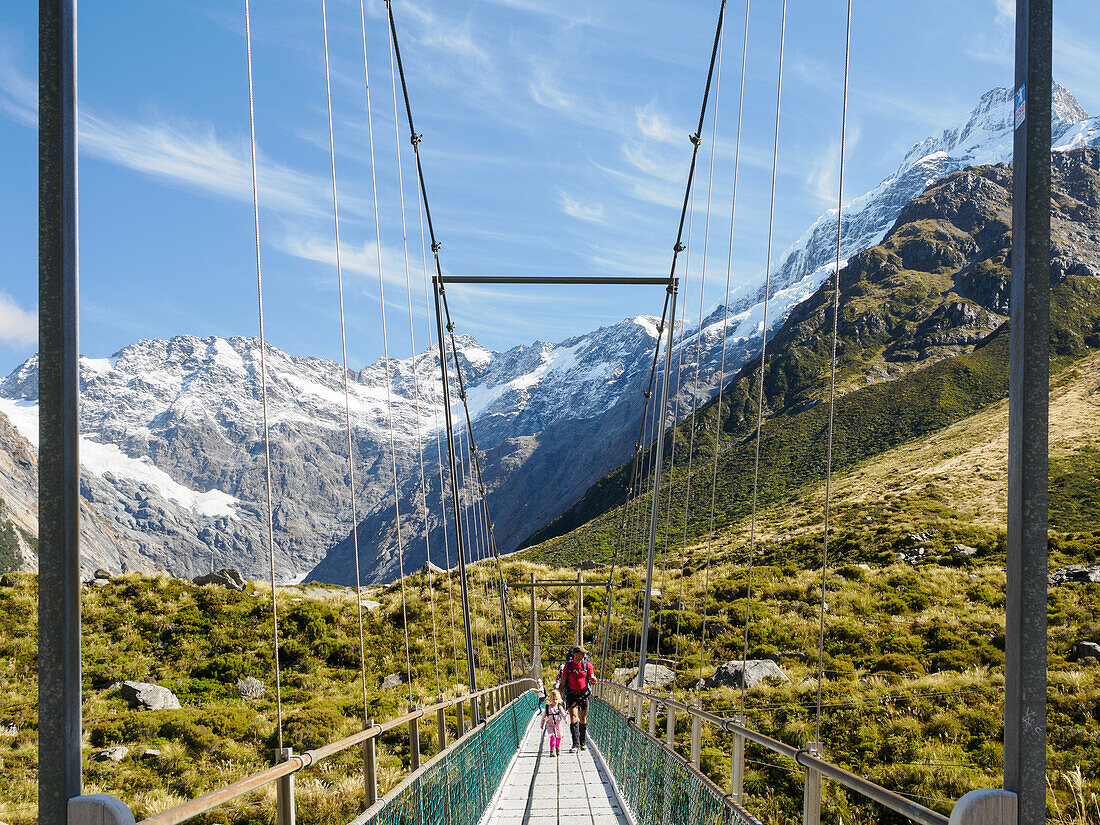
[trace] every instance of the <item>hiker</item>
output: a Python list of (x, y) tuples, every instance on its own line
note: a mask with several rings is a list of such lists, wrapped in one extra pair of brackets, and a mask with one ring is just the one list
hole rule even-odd
[(560, 751), (561, 725), (565, 712), (561, 700), (561, 693), (557, 690), (553, 690), (549, 696), (549, 700), (543, 713), (542, 728), (550, 734), (550, 757), (557, 757)]
[(591, 688), (595, 681), (593, 664), (587, 660), (587, 651), (581, 644), (571, 649), (569, 659), (559, 672), (559, 682), (563, 686), (566, 708), (570, 715), (570, 731), (572, 739), (571, 754), (579, 749), (586, 749), (587, 710)]
[(543, 680), (539, 677), (535, 690), (538, 701), (538, 709), (540, 713), (544, 710), (547, 698), (547, 694)]

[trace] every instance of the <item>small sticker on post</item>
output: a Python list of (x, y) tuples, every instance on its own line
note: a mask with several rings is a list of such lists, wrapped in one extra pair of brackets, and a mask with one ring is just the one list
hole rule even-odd
[(1022, 83), (1015, 93), (1014, 129), (1018, 129), (1023, 123), (1026, 117), (1026, 95), (1025, 93), (1026, 85)]

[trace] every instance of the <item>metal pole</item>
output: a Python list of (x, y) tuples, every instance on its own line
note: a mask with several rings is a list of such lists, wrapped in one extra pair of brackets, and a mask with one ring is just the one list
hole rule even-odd
[(583, 601), (583, 576), (582, 571), (578, 569), (577, 574), (577, 589), (576, 612), (576, 643), (579, 647), (583, 645), (583, 621), (582, 617)]
[(1016, 50), (1011, 313), (1006, 616), (1004, 788), (1017, 794), (1019, 824), (1036, 825), (1046, 820), (1046, 702), (1047, 628), (1049, 321), (1050, 260), (1052, 0), (1016, 0)]
[(81, 673), (79, 533), (79, 420), (76, 19), (76, 0), (42, 0), (39, 4), (39, 514), (38, 695), (38, 822), (65, 823), (69, 799), (81, 795)]
[[(822, 773), (812, 768), (806, 766), (804, 780), (804, 800), (803, 825), (820, 825), (822, 796)], [(810, 742), (806, 744), (805, 750), (815, 757), (821, 757), (821, 748), (819, 742)]]
[[(290, 773), (278, 779), (277, 786), (277, 825), (295, 825), (296, 820), (295, 799), (295, 789), (294, 774)], [(277, 750), (277, 763), (287, 762), (293, 755), (293, 748), (282, 748)]]
[[(376, 739), (372, 737), (363, 743), (364, 755), (364, 775), (366, 806), (368, 808), (375, 804), (378, 798), (377, 789), (377, 766)], [(373, 727), (375, 721), (371, 718), (368, 723), (368, 727)]]
[[(449, 466), (452, 492), (452, 500), (460, 578), (460, 587), (466, 645), (469, 686), (471, 692), (477, 690), (465, 556), (463, 544), (453, 426), (447, 369), (442, 316), (440, 298), (443, 287), (437, 275), (432, 278), (433, 285), (435, 313), (447, 436)], [(478, 721), (476, 715), (471, 721), (476, 725)]]
[(677, 279), (672, 278), (667, 288), (671, 297), (664, 370), (662, 381), (660, 409), (658, 414), (659, 434), (654, 443), (656, 454), (650, 524), (646, 582), (641, 629), (638, 678), (639, 688), (644, 688), (652, 586), (657, 527), (660, 508), (660, 486), (665, 435), (664, 417), (667, 406), (668, 387), (674, 336), (678, 285)]

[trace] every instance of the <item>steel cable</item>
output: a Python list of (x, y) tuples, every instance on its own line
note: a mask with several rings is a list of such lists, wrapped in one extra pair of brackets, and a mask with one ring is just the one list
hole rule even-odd
[(754, 470), (746, 601), (746, 619), (742, 666), (742, 676), (740, 693), (742, 713), (744, 709), (745, 687), (744, 670), (747, 657), (749, 638), (752, 574), (758, 499), (758, 490), (763, 410), (763, 387), (766, 362), (767, 324), (768, 303), (770, 298), (771, 260), (774, 224), (780, 124), (781, 98), (787, 2), (783, 0), (779, 49), (779, 61), (777, 85), (775, 127), (767, 251), (765, 275), (765, 291), (762, 323), (756, 432)]
[[(726, 343), (728, 327), (729, 304), (736, 208), (744, 98), (750, 4), (751, 0), (746, 0), (745, 11), (745, 22), (740, 80), (740, 88), (734, 158), (731, 204), (731, 212), (724, 299), (723, 303), (722, 350), (717, 385), (718, 390), (715, 419), (714, 453), (707, 539), (707, 557), (709, 565), (713, 540), (718, 466), (722, 425), (722, 403), (725, 380), (726, 356)], [(705, 635), (706, 613), (704, 610), (703, 631)], [(704, 606), (710, 593), (704, 592)], [(700, 659), (702, 670), (703, 652), (701, 648)]]
[(324, 42), (326, 93), (332, 193), (333, 219), (340, 325), (345, 411), (345, 422), (347, 441), (352, 524), (353, 554), (355, 570), (357, 613), (360, 633), (360, 656), (364, 725), (368, 724), (367, 690), (361, 596), (361, 579), (358, 542), (354, 452), (350, 408), (350, 394), (347, 361), (346, 332), (342, 272), (337, 180), (335, 156), (326, 8), (322, 0), (322, 27)]
[(840, 275), (846, 131), (852, 8), (852, 0), (848, 0), (847, 11), (846, 36), (839, 164), (836, 260), (834, 275), (834, 291), (832, 313), (833, 328), (831, 346), (829, 403), (826, 467), (826, 486), (822, 559), (822, 589), (819, 632), (817, 695), (817, 706), (815, 716), (815, 740), (820, 746), (823, 669), (823, 649), (825, 625), (825, 606), (831, 506), (831, 476), (832, 470), (835, 412), (836, 364), (840, 294)]
[(258, 311), (261, 403), (265, 454), (265, 480), (268, 554), (271, 590), (273, 649), (277, 720), (277, 741), (279, 750), (283, 749), (283, 723), (281, 699), (281, 678), (273, 535), (271, 460), (267, 402), (264, 319), (258, 198), (257, 145), (255, 128), (250, 5), (248, 0), (244, 0), (250, 140), (251, 175), (253, 202)]

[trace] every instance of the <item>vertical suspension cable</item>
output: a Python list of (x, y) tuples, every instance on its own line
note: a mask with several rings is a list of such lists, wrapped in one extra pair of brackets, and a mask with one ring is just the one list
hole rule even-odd
[[(746, 0), (743, 51), (741, 66), (740, 88), (735, 145), (731, 202), (731, 213), (723, 310), (722, 337), (722, 350), (717, 385), (718, 389), (715, 419), (714, 453), (707, 539), (707, 558), (709, 567), (714, 534), (717, 476), (722, 425), (722, 404), (725, 379), (729, 300), (736, 210), (740, 150), (743, 113), (750, 5), (751, 0)], [(703, 648), (700, 652), (700, 680), (703, 672)], [(704, 609), (703, 631), (705, 641), (706, 614)], [(704, 607), (709, 593), (709, 586), (704, 595)]]
[(846, 35), (839, 166), (836, 258), (834, 276), (834, 291), (832, 313), (833, 328), (831, 346), (829, 408), (827, 447), (826, 488), (822, 561), (822, 591), (820, 613), (817, 688), (815, 719), (815, 740), (820, 748), (823, 683), (823, 650), (825, 623), (825, 607), (831, 507), (831, 482), (835, 412), (836, 362), (840, 292), (840, 274), (845, 156), (846, 129), (852, 8), (852, 0), (848, 0), (847, 13)]
[[(396, 459), (396, 446), (393, 427), (392, 390), (385, 307), (383, 272), (381, 262), (381, 244), (379, 239), (377, 252), (379, 268), (379, 298), (381, 317), (381, 329), (384, 348), (385, 378), (391, 465), (394, 489), (395, 526), (398, 554), (405, 654), (408, 680), (409, 706), (414, 705), (413, 683), (414, 679), (411, 663), (404, 559), (401, 526), (400, 497)], [(397, 149), (399, 176), (401, 167), (400, 156), (400, 142), (395, 129), (395, 142)], [(391, 79), (393, 76), (393, 59), (391, 50), (390, 58), (391, 66)], [(397, 111), (395, 90), (395, 121)], [(404, 237), (404, 217), (402, 213), (403, 231)], [(327, 35), (326, 37), (326, 62), (327, 60)], [(325, 0), (321, 0), (323, 9)]]
[(324, 44), (325, 72), (333, 215), (342, 356), (343, 380), (352, 523), (353, 557), (355, 566), (356, 598), (360, 635), (360, 653), (363, 717), (364, 725), (368, 724), (367, 690), (361, 596), (361, 586), (358, 543), (354, 453), (350, 409), (350, 396), (346, 349), (346, 333), (343, 288), (336, 165), (335, 158), (334, 137), (327, 29), (327, 19), (324, 0), (322, 0), (322, 25)]
[(279, 750), (283, 749), (283, 722), (281, 700), (281, 677), (273, 536), (271, 458), (268, 420), (265, 353), (266, 346), (264, 326), (260, 236), (258, 202), (257, 147), (255, 127), (250, 9), (249, 0), (244, 0), (246, 45), (252, 193), (253, 197), (255, 250), (258, 304), (261, 402), (265, 456), (265, 479), (268, 555), (271, 590), (273, 649), (277, 720), (277, 741)]
[[(431, 397), (431, 425), (436, 435), (436, 460), (439, 466), (439, 492), (440, 524), (442, 525), (444, 558), (447, 562), (447, 599), (451, 622), (451, 648), (454, 658), (454, 682), (459, 683), (459, 641), (454, 629), (454, 594), (452, 586), (451, 563), (451, 549), (447, 534), (447, 494), (443, 480), (443, 452), (440, 442), (439, 405), (443, 403), (442, 393)], [(417, 196), (417, 214), (420, 220), (420, 256), (423, 274), (423, 310), (428, 328), (428, 341), (431, 341), (431, 307), (428, 302), (428, 250), (423, 231), (423, 201)], [(437, 387), (433, 380), (430, 387)]]
[[(715, 81), (715, 92), (714, 115), (712, 125), (712, 141), (709, 161), (707, 198), (701, 275), (697, 333), (696, 340), (695, 385), (697, 390), (700, 383), (704, 301), (709, 247), (709, 235), (717, 132), (720, 108), (720, 86), (724, 41), (724, 30), (719, 41), (717, 71)], [(690, 498), (697, 409), (697, 392), (692, 392), (692, 406), (684, 512), (684, 535), (685, 557), (688, 532), (688, 521), (690, 510)], [(710, 576), (710, 557), (709, 544), (705, 565), (705, 584), (702, 602), (703, 608), (699, 655), (701, 684), (705, 641), (707, 610)]]
[[(398, 545), (402, 595), (402, 609), (407, 670), (409, 682), (410, 705), (412, 701), (412, 677), (405, 597), (404, 567), (400, 523), (400, 507), (393, 430), (388, 342), (386, 327), (380, 223), (371, 104), (364, 3), (360, 0), (365, 102), (368, 130), (368, 139), (376, 244), (376, 262), (378, 274), (379, 294), (384, 348), (386, 392), (390, 443), (394, 485), (395, 522)], [(325, 21), (325, 32), (326, 84), (329, 84), (327, 34), (327, 21)], [(330, 141), (331, 137), (331, 92), (330, 99)], [(323, 21), (325, 11), (324, 0), (322, 0)], [(360, 622), (362, 622), (362, 610), (360, 605)], [(334, 196), (335, 200), (335, 174), (334, 170)]]
[(767, 325), (767, 315), (770, 292), (771, 261), (776, 191), (780, 122), (780, 113), (787, 2), (783, 0), (782, 9), (776, 103), (775, 130), (767, 250), (759, 377), (753, 487), (746, 606), (746, 619), (742, 666), (742, 675), (740, 695), (740, 710), (744, 713), (745, 691), (744, 669), (748, 649), (749, 637), (752, 576), (758, 499), (758, 489), (763, 409), (763, 386), (766, 361)]

